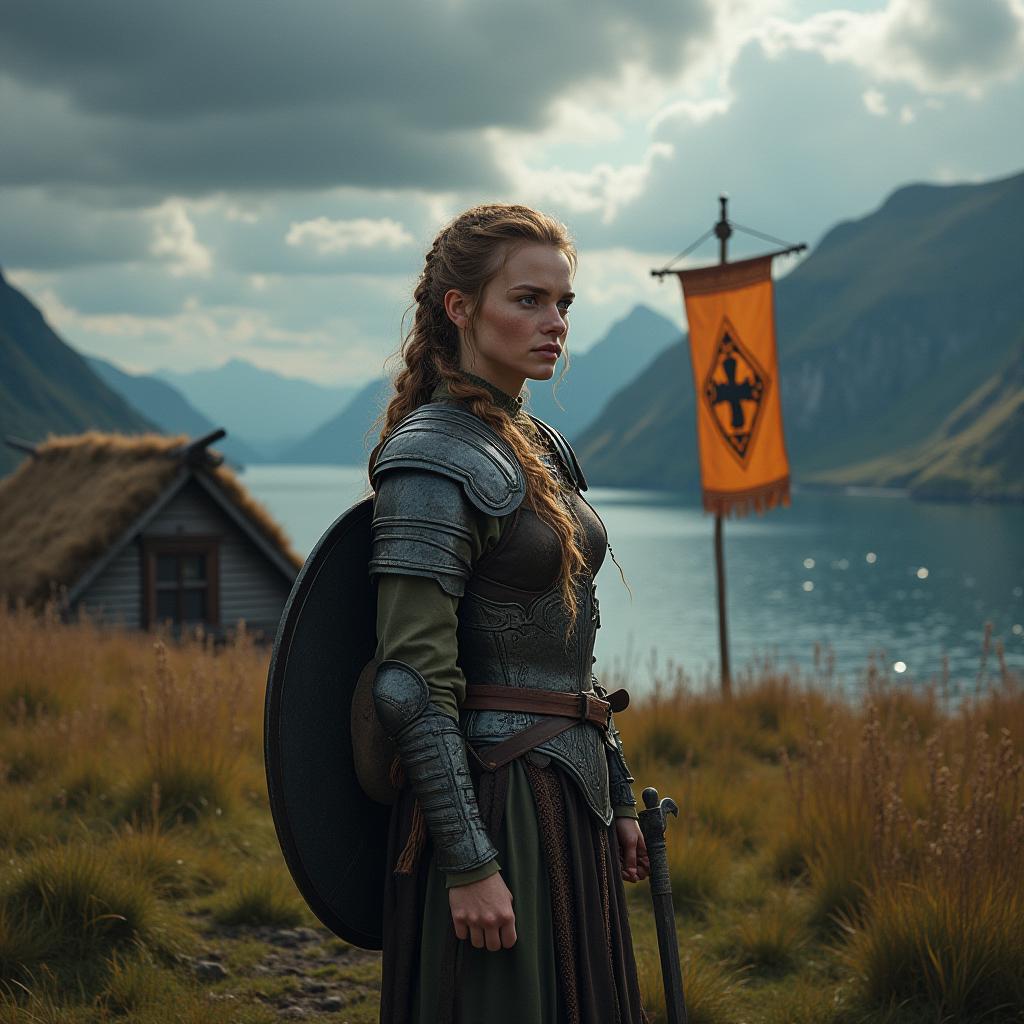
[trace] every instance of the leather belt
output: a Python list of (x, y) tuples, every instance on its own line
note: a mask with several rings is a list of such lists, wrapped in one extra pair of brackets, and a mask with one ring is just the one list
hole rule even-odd
[(603, 699), (593, 691), (572, 693), (486, 684), (468, 684), (461, 710), (500, 710), (541, 715), (543, 719), (497, 744), (483, 746), (473, 752), (486, 770), (493, 771), (571, 728), (578, 722), (588, 722), (604, 730), (608, 727), (611, 713), (624, 710), (630, 700), (625, 689), (616, 690)]

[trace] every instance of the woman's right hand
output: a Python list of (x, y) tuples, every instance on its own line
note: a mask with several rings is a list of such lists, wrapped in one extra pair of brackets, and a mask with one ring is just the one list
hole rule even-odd
[(455, 932), (459, 939), (470, 939), (474, 947), (495, 951), (504, 948), (510, 948), (516, 943), (515, 917), (512, 904), (512, 896), (500, 873), (496, 872), (485, 879), (449, 889), (449, 900)]

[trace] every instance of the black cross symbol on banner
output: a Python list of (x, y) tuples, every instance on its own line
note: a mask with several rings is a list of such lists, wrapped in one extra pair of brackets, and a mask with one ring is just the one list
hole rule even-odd
[(749, 351), (742, 345), (732, 324), (724, 319), (720, 337), (704, 386), (704, 398), (708, 405), (714, 422), (730, 450), (742, 463), (746, 461), (754, 436), (765, 391), (768, 384), (767, 376)]

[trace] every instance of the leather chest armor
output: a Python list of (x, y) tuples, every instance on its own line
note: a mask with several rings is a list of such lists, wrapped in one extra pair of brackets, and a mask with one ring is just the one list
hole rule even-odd
[[(581, 495), (587, 485), (571, 448), (557, 431), (538, 420), (533, 421), (547, 449), (541, 459), (561, 484), (561, 499), (579, 524), (578, 539), (586, 565), (576, 588), (577, 616), (573, 630), (560, 593), (561, 550), (557, 536), (524, 501), (525, 477), (510, 447), (483, 422), (459, 406), (437, 402), (421, 406), (402, 421), (379, 451), (371, 473), (377, 494), (370, 572), (407, 572), (434, 577), (447, 592), (457, 596), (459, 666), (468, 682), (575, 694), (593, 690), (593, 650), (600, 619), (594, 579), (604, 560), (608, 537), (599, 516)], [(622, 757), (615, 735), (582, 720), (534, 749), (560, 763), (576, 781), (593, 813), (607, 825), (613, 818), (609, 793), (609, 755)], [(516, 711), (463, 710), (460, 724), (468, 743), (477, 748), (500, 742), (540, 721), (539, 715)], [(482, 512), (505, 518), (499, 542), (472, 564), (466, 538), (469, 518)]]

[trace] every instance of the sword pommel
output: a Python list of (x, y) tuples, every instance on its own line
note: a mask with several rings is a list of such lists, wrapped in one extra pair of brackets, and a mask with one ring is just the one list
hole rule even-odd
[[(670, 797), (660, 798), (657, 789), (653, 787), (646, 787), (641, 794), (646, 810), (641, 814), (649, 818), (654, 817), (659, 823), (662, 831), (664, 830), (665, 818), (666, 814), (670, 813), (678, 817), (679, 809), (675, 801)], [(647, 812), (657, 812), (653, 816)]]

